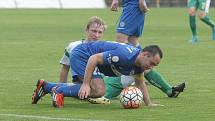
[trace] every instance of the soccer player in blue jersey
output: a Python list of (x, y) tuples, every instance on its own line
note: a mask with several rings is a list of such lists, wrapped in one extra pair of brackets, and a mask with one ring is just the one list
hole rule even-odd
[[(149, 97), (148, 91), (143, 79), (143, 72), (156, 66), (160, 63), (160, 61), (163, 56), (161, 49), (155, 45), (145, 47), (142, 51), (132, 46), (126, 44), (118, 43), (106, 42), (99, 41), (95, 42), (90, 42), (79, 45), (71, 51), (71, 60), (72, 64), (71, 67), (73, 70), (73, 78), (78, 80), (83, 81), (83, 84), (77, 84), (70, 86), (60, 86), (53, 89), (53, 103), (55, 107), (63, 107), (63, 97), (79, 97), (80, 99), (84, 99), (90, 97), (102, 97), (105, 93), (105, 85), (101, 77), (101, 73), (107, 76), (112, 76), (131, 75), (135, 77), (135, 83), (138, 88), (143, 92), (144, 96), (144, 101), (146, 105), (151, 106), (158, 106), (152, 103)], [(98, 67), (98, 69), (95, 68)]]
[[(146, 4), (145, 0), (122, 0), (122, 6), (123, 10), (116, 30), (117, 31), (116, 36), (117, 41), (123, 43), (127, 43), (133, 45), (133, 46), (141, 48), (141, 47), (138, 42), (138, 39), (142, 34), (143, 29), (144, 25), (145, 17), (145, 13), (149, 10)], [(118, 0), (114, 0), (112, 1), (111, 10), (113, 11), (117, 11), (118, 5)]]
[(189, 22), (192, 34), (192, 38), (191, 42), (194, 43), (198, 42), (198, 39), (196, 25), (196, 16), (198, 10), (198, 15), (201, 21), (202, 21), (206, 24), (210, 26), (212, 30), (212, 39), (215, 40), (215, 22), (208, 16), (210, 3), (211, 0), (188, 0), (187, 2), (189, 17)]
[[(145, 1), (146, 0), (122, 0), (122, 5), (123, 9), (116, 31), (117, 31), (116, 36), (118, 42), (126, 43), (132, 45), (136, 47), (141, 48), (140, 44), (138, 43), (138, 39), (142, 34), (144, 26), (145, 14), (148, 10), (149, 10)], [(145, 76), (146, 80), (151, 84), (155, 86), (161, 90), (170, 97), (176, 98), (179, 94), (179, 93), (183, 91), (185, 87), (185, 83), (181, 83), (181, 84), (175, 86), (171, 86), (168, 82), (159, 72), (154, 69), (152, 69), (148, 71), (148, 72)], [(112, 1), (111, 10), (113, 11), (117, 11), (118, 5), (118, 0), (114, 0)], [(179, 91), (174, 91), (177, 90)]]

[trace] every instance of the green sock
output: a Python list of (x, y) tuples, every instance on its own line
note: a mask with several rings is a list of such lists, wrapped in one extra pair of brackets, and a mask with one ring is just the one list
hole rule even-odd
[(212, 27), (212, 28), (215, 27), (215, 23), (207, 16), (206, 16), (200, 20), (202, 20), (202, 21)]
[(196, 16), (189, 16), (190, 27), (192, 32), (192, 34), (193, 36), (197, 36), (196, 25)]
[(157, 87), (162, 90), (162, 91), (168, 95), (171, 95), (172, 93), (172, 85), (171, 87), (169, 83), (167, 83), (167, 82), (162, 76), (160, 73), (152, 69), (150, 72), (145, 75), (145, 77), (147, 80), (149, 82), (153, 85)]

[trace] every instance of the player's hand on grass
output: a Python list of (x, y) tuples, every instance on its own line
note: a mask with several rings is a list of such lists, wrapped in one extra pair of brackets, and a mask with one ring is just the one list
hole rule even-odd
[(88, 98), (88, 97), (90, 94), (90, 85), (86, 84), (83, 83), (81, 86), (80, 90), (79, 91), (78, 95), (80, 99), (84, 99)]
[(118, 11), (118, 0), (113, 0), (111, 6), (111, 10), (114, 11)]

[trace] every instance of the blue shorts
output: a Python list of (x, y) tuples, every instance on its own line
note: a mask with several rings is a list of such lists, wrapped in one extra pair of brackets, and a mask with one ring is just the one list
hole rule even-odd
[[(91, 55), (88, 53), (87, 53), (84, 51), (79, 50), (78, 52), (77, 50), (75, 51), (76, 50), (72, 51), (70, 58), (71, 67), (72, 71), (71, 70), (72, 74), (72, 76), (74, 80), (77, 76), (81, 78), (84, 78), (85, 71), (88, 60)], [(101, 74), (98, 70), (97, 68), (96, 68), (92, 76), (92, 78), (102, 78), (101, 75)]]
[(120, 20), (117, 27), (117, 32), (120, 33), (125, 34), (129, 36), (133, 36), (140, 37), (142, 35), (144, 24), (145, 14), (141, 11), (140, 11), (139, 7), (134, 6), (131, 6), (123, 8), (123, 10), (122, 14), (120, 18)]

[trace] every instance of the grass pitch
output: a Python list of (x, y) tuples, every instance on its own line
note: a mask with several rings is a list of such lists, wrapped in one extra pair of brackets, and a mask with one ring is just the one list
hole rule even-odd
[[(143, 36), (140, 39), (142, 45), (157, 44), (161, 46), (164, 52), (164, 58), (160, 65), (156, 69), (160, 71), (171, 84), (174, 85), (182, 81), (186, 81), (187, 89), (178, 98), (174, 99), (167, 98), (162, 92), (154, 87), (149, 86), (150, 95), (153, 101), (161, 103), (166, 106), (153, 108), (142, 106), (141, 108), (133, 110), (124, 109), (121, 107), (118, 99), (114, 99), (110, 105), (93, 105), (85, 101), (80, 101), (73, 98), (65, 98), (65, 107), (61, 109), (54, 108), (51, 104), (51, 98), (48, 94), (36, 105), (31, 105), (31, 98), (37, 79), (44, 78), (53, 82), (58, 81), (60, 65), (58, 63), (64, 51), (64, 47), (71, 41), (79, 40), (81, 38), (85, 38), (84, 33), (84, 27), (89, 17), (95, 15), (99, 16), (105, 20), (108, 26), (107, 30), (104, 37), (105, 40), (115, 40), (115, 26), (120, 14), (112, 12), (108, 9), (60, 10), (51, 9), (41, 10), (11, 10), (1, 9), (0, 12), (0, 100), (0, 120), (13, 121), (25, 121), (62, 120), (85, 121), (93, 120), (126, 121), (205, 121), (213, 121), (215, 117), (215, 104), (214, 102), (215, 98), (214, 94), (215, 86), (215, 41), (211, 41), (211, 29), (199, 20), (197, 20), (198, 31), (200, 42), (196, 44), (187, 43), (191, 37), (191, 33), (189, 28), (187, 12), (185, 8), (167, 8), (157, 9), (153, 8), (147, 14)], [(211, 18), (215, 21), (215, 10), (213, 7), (210, 14)]]

